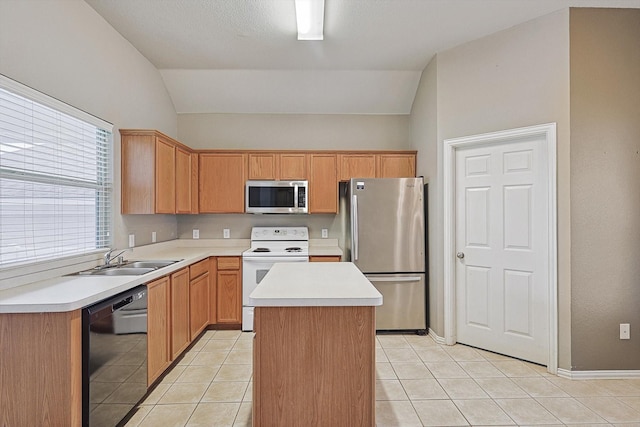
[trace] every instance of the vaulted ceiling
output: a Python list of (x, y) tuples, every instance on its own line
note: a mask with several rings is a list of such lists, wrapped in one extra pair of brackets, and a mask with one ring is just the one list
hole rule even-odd
[(325, 0), (324, 41), (297, 41), (294, 0), (86, 0), (107, 22), (136, 48), (159, 70), (178, 113), (306, 113), (329, 114), (409, 114), (422, 71), (435, 54), (444, 50), (567, 7), (640, 7), (640, 0)]

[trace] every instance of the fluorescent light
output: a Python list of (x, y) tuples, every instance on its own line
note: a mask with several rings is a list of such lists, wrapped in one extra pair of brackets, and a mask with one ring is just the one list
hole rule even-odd
[(324, 0), (295, 0), (296, 15), (298, 34), (298, 40), (323, 40), (324, 5)]

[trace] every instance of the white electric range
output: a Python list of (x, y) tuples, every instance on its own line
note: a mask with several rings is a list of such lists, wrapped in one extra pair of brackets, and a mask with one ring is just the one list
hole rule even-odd
[(249, 296), (261, 281), (272, 266), (279, 262), (309, 262), (309, 235), (307, 227), (253, 227), (251, 234), (251, 247), (243, 253), (243, 298), (242, 331), (253, 331), (254, 307), (249, 305)]

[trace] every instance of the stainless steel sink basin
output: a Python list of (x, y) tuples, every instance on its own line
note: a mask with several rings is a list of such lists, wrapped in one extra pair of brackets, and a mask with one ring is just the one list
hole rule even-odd
[(127, 267), (112, 267), (114, 268), (109, 268), (94, 270), (84, 272), (80, 273), (84, 275), (101, 276), (136, 276), (145, 274), (153, 271), (157, 268), (153, 268)]
[(178, 262), (174, 260), (168, 261), (170, 260), (152, 260), (148, 261), (133, 261), (125, 263), (122, 267), (117, 267), (118, 269), (127, 268), (150, 268), (157, 269), (165, 267)]

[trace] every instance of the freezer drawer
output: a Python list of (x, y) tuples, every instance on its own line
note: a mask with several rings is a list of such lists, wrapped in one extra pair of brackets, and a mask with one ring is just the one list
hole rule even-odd
[(426, 330), (426, 282), (424, 273), (410, 273), (406, 274), (364, 274), (383, 296), (383, 305), (376, 308), (376, 330)]

